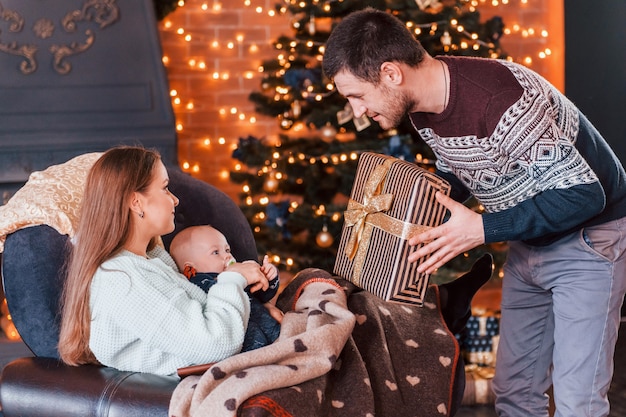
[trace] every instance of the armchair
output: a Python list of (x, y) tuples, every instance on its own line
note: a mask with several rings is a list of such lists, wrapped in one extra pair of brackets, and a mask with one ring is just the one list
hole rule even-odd
[[(73, 367), (65, 365), (58, 359), (57, 345), (59, 328), (58, 305), (63, 278), (60, 272), (64, 261), (68, 236), (60, 233), (48, 225), (42, 224), (17, 230), (7, 236), (2, 259), (2, 279), (6, 298), (14, 322), (24, 342), (36, 356), (16, 359), (5, 367), (0, 378), (0, 402), (4, 416), (45, 417), (143, 417), (166, 416), (171, 395), (178, 383), (178, 378), (119, 371), (107, 367), (89, 366)], [(172, 234), (162, 237), (167, 249), (175, 233), (188, 226), (208, 223), (220, 228), (231, 244), (236, 259), (258, 259), (252, 232), (245, 217), (233, 201), (221, 191), (174, 168), (168, 168), (171, 191), (180, 198), (175, 220), (176, 228)]]

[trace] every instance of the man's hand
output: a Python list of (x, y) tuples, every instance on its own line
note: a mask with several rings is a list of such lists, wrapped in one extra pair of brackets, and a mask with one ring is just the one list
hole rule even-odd
[(425, 245), (409, 255), (409, 262), (415, 262), (427, 255), (431, 255), (428, 259), (418, 266), (418, 272), (431, 274), (437, 269), (456, 256), (484, 243), (484, 236), (482, 216), (462, 204), (455, 201), (441, 192), (437, 192), (435, 196), (438, 202), (445, 206), (450, 212), (450, 217), (447, 222), (430, 230), (414, 236), (409, 239), (409, 243), (412, 247), (423, 243)]

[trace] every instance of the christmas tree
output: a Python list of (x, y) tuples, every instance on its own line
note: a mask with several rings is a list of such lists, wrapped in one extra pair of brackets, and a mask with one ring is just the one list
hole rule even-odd
[[(508, 59), (499, 44), (504, 25), (498, 16), (481, 23), (479, 11), (468, 0), (349, 0), (339, 1), (301, 0), (287, 2), (276, 6), (278, 12), (292, 14), (292, 36), (280, 36), (274, 43), (278, 56), (262, 64), (263, 77), (259, 91), (251, 92), (250, 98), (259, 114), (277, 118), (282, 134), (277, 138), (242, 137), (232, 156), (241, 162), (240, 169), (231, 172), (231, 180), (243, 186), (241, 207), (252, 225), (260, 254), (270, 254), (274, 262), (288, 269), (298, 270), (307, 267), (317, 267), (332, 271), (343, 221), (343, 215), (354, 179), (359, 154), (365, 151), (383, 153), (414, 162), (426, 169), (434, 170), (434, 158), (430, 150), (405, 120), (397, 129), (385, 131), (365, 116), (355, 118), (348, 103), (334, 88), (332, 82), (324, 77), (321, 66), (325, 43), (335, 23), (350, 12), (368, 7), (384, 10), (395, 15), (402, 20), (431, 55), (464, 55)], [(449, 263), (442, 273), (442, 280), (446, 280), (467, 269), (472, 259), (480, 254), (467, 253)]]

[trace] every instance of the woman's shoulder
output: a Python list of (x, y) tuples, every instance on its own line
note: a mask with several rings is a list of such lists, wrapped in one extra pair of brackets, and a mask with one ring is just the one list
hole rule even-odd
[(178, 274), (167, 261), (166, 252), (160, 253), (158, 257), (151, 253), (146, 257), (135, 254), (125, 250), (124, 249), (102, 263), (98, 269), (96, 275), (108, 275), (112, 274), (119, 275), (125, 275), (129, 277), (154, 276), (154, 274), (175, 278)]
[[(147, 258), (127, 251), (121, 251), (100, 265), (92, 281), (92, 288), (96, 287), (106, 291), (114, 292), (113, 285), (120, 291), (138, 291), (142, 292), (153, 291), (169, 294), (173, 296), (178, 292), (190, 292), (187, 286), (196, 287), (190, 284), (185, 285), (186, 278), (176, 271), (159, 256), (152, 256), (152, 250)], [(163, 250), (162, 255), (168, 253)]]

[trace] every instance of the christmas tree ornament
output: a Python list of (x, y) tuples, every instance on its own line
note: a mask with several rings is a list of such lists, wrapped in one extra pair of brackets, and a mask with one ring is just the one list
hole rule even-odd
[(293, 126), (294, 122), (292, 118), (291, 112), (288, 111), (278, 116), (280, 128), (284, 130), (288, 130)]
[(443, 46), (450, 46), (452, 43), (452, 38), (449, 32), (445, 30), (440, 39)]
[(291, 105), (291, 112), (292, 114), (295, 119), (299, 118), (301, 114), (301, 104), (299, 100), (294, 100)]
[(316, 239), (316, 243), (319, 247), (323, 248), (327, 248), (331, 246), (334, 242), (333, 236), (328, 232), (328, 229), (326, 224), (325, 223), (321, 231), (317, 234)]
[(335, 137), (337, 133), (337, 131), (335, 127), (329, 122), (327, 122), (320, 130), (323, 140), (328, 141), (332, 141)]
[(355, 127), (358, 132), (362, 131), (370, 126), (371, 126), (371, 122), (368, 116), (364, 114), (362, 116), (358, 118), (354, 118), (353, 120)]
[(264, 191), (269, 192), (275, 192), (278, 188), (278, 180), (276, 179), (274, 175), (270, 175), (264, 182), (263, 187)]
[(316, 32), (316, 26), (315, 17), (312, 13), (307, 27), (309, 35), (313, 36)]
[(443, 7), (443, 6), (439, 0), (415, 0), (416, 5), (417, 5), (420, 10), (425, 11), (429, 13), (438, 13)]

